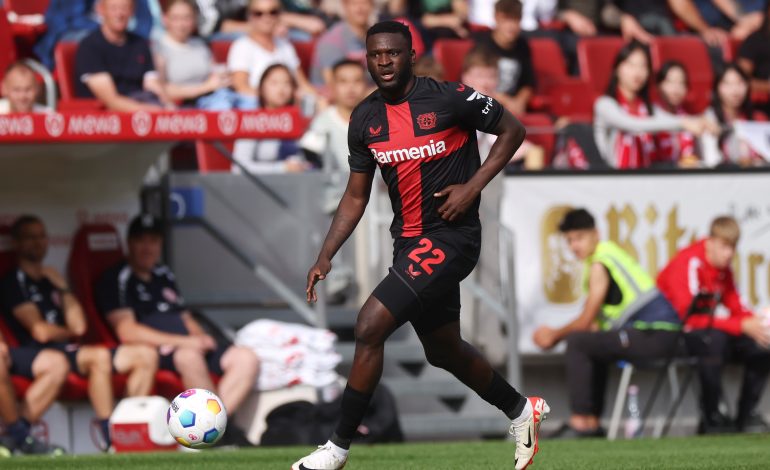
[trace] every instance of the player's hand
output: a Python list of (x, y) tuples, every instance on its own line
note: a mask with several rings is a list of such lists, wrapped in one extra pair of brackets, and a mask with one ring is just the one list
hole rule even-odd
[(207, 334), (200, 334), (202, 335), (197, 335), (202, 346), (205, 351), (212, 351), (217, 348), (217, 344), (214, 338)]
[(437, 198), (447, 197), (444, 203), (439, 207), (438, 212), (442, 219), (451, 222), (462, 216), (479, 196), (479, 192), (467, 184), (458, 184), (449, 186), (433, 195)]
[(765, 348), (770, 348), (770, 328), (763, 324), (763, 319), (757, 316), (752, 316), (743, 320), (741, 324), (742, 332), (756, 341), (761, 346)]
[(554, 329), (546, 326), (542, 326), (537, 329), (533, 335), (533, 340), (536, 345), (542, 349), (546, 350), (553, 348), (556, 344), (556, 333)]
[(327, 259), (323, 259), (319, 258), (315, 264), (310, 269), (307, 276), (307, 281), (306, 294), (308, 302), (317, 302), (317, 295), (315, 288), (316, 283), (326, 278), (326, 276), (332, 268), (331, 261)]

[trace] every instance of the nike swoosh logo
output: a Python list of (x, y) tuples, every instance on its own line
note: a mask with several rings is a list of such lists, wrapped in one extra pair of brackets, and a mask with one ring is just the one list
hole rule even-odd
[(307, 467), (303, 465), (305, 464), (300, 464), (298, 468), (300, 469), (298, 470), (312, 470), (314, 469), (310, 469)]
[(527, 448), (531, 448), (532, 444), (532, 435), (531, 430), (528, 430), (528, 441), (523, 445)]

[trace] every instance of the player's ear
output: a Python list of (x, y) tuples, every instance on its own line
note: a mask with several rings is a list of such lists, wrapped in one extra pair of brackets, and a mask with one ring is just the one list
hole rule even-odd
[(410, 52), (410, 58), (411, 64), (413, 67), (416, 63), (416, 53), (414, 49), (411, 49)]

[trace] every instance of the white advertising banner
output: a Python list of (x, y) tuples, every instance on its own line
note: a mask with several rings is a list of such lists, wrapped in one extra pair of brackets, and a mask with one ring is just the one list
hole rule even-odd
[(584, 297), (581, 284), (582, 264), (572, 256), (557, 228), (564, 213), (571, 208), (584, 207), (594, 215), (601, 237), (615, 241), (639, 261), (654, 278), (677, 251), (707, 234), (710, 221), (716, 216), (726, 214), (734, 216), (741, 225), (742, 233), (734, 266), (737, 283), (746, 304), (755, 307), (770, 304), (770, 173), (689, 173), (691, 174), (536, 175), (506, 178), (501, 211), (502, 224), (514, 231), (520, 351), (524, 353), (543, 352), (532, 343), (532, 334), (538, 325), (560, 326), (575, 317), (580, 311)]

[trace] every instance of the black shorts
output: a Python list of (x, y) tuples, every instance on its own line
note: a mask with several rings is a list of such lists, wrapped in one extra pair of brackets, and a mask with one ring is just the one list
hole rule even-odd
[(418, 335), (423, 335), (431, 332), (446, 324), (459, 320), (460, 310), (460, 282), (471, 273), (477, 263), (480, 252), (480, 237), (456, 230), (447, 229), (408, 239), (397, 239), (394, 248), (394, 260), (387, 276), (375, 289), (372, 295), (386, 307), (399, 323), (411, 322)]
[[(51, 343), (44, 345), (25, 346), (16, 348), (10, 348), (11, 354), (12, 365), (10, 370), (12, 374), (19, 375), (31, 379), (33, 378), (32, 368), (32, 364), (34, 360), (41, 351), (45, 349), (51, 349), (63, 352), (67, 358), (71, 371), (83, 376), (78, 368), (77, 361), (77, 355), (80, 349), (81, 345), (69, 343)], [(111, 348), (111, 366), (114, 373), (114, 357), (116, 352), (116, 348)]]
[[(205, 357), (209, 372), (219, 375), (223, 375), (223, 370), (221, 364), (222, 357), (230, 346), (218, 345), (216, 349), (207, 353)], [(176, 349), (174, 349), (167, 352), (159, 350), (159, 369), (164, 370), (168, 370), (173, 372), (177, 372), (173, 359), (173, 355)]]

